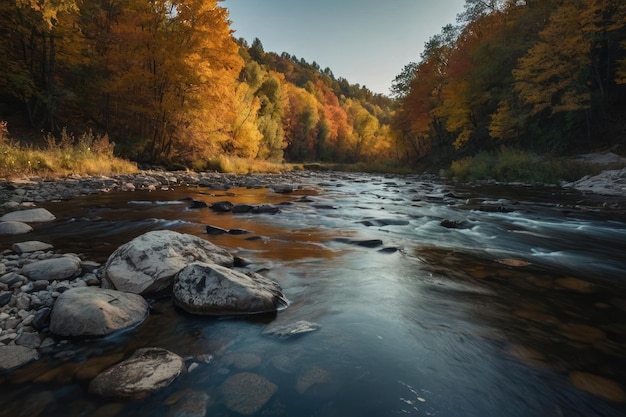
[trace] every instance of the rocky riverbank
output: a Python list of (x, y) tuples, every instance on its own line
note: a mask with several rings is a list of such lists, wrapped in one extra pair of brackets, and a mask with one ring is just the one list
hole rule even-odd
[[(90, 261), (80, 254), (60, 253), (49, 243), (25, 239), (0, 252), (0, 382), (11, 372), (43, 357), (63, 355), (64, 346), (68, 340), (103, 337), (139, 326), (150, 313), (149, 302), (153, 296), (173, 295), (173, 303), (190, 314), (235, 316), (275, 312), (288, 306), (280, 286), (272, 280), (246, 269), (244, 263), (223, 249), (197, 237), (169, 231), (153, 231), (140, 236), (112, 253), (107, 263), (103, 265)], [(113, 178), (68, 178), (51, 181), (32, 179), (2, 183), (2, 203), (0, 207), (0, 235), (26, 235), (35, 223), (55, 221), (55, 214), (37, 206), (37, 202), (71, 198), (83, 195), (117, 190), (145, 192), (185, 185), (208, 187), (217, 190), (226, 190), (232, 186), (267, 187), (279, 193), (293, 192), (293, 177), (289, 175), (255, 176), (233, 176), (217, 174), (164, 173), (153, 172)], [(193, 358), (191, 364), (176, 354), (157, 347), (137, 351), (132, 357), (98, 374), (89, 387), (90, 394), (107, 398), (130, 399), (143, 398), (168, 385), (180, 375), (194, 369), (202, 359)], [(316, 324), (299, 322), (276, 333), (276, 337), (313, 331), (317, 328)], [(267, 402), (273, 392), (268, 391), (253, 409)], [(235, 383), (224, 395), (244, 389)], [(242, 405), (235, 402), (231, 408), (235, 410)]]
[(164, 171), (143, 171), (137, 174), (119, 175), (110, 177), (98, 176), (71, 176), (63, 178), (49, 179), (34, 177), (11, 180), (0, 180), (0, 210), (9, 211), (17, 208), (17, 204), (28, 202), (37, 202), (70, 199), (83, 195), (98, 193), (118, 191), (152, 191), (180, 186), (198, 186), (221, 190), (239, 186), (254, 188), (269, 187), (278, 192), (286, 192), (292, 190), (291, 186), (285, 184), (295, 184), (297, 178), (315, 176), (315, 173), (303, 171), (278, 174), (264, 174), (244, 175), (213, 173), (208, 172), (200, 173), (185, 171), (168, 172)]

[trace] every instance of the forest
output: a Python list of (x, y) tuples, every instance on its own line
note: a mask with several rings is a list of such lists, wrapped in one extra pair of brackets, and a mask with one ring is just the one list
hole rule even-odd
[(623, 146), (626, 135), (626, 2), (615, 0), (468, 0), (455, 25), (448, 25), (426, 43), (419, 58), (400, 69), (388, 98), (333, 74), (332, 70), (287, 53), (266, 52), (259, 38), (249, 44), (230, 29), (228, 11), (216, 0), (18, 0), (1, 4), (0, 120), (13, 137), (23, 132), (97, 132), (110, 138), (118, 155), (139, 162), (182, 165), (202, 169), (206, 160), (221, 155), (277, 162), (365, 163), (418, 168), (448, 167), (452, 161), (505, 147), (551, 155)]

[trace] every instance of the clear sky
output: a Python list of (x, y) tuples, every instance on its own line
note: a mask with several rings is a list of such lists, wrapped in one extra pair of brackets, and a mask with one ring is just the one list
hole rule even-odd
[(287, 52), (310, 63), (316, 61), (322, 68), (329, 67), (336, 77), (345, 77), (350, 83), (364, 85), (374, 92), (388, 94), (391, 83), (407, 63), (419, 60), (425, 42), (432, 36), (439, 33), (443, 25), (456, 22), (456, 15), (462, 12), (466, 0), (243, 0), (224, 0), (220, 5), (230, 10), (231, 27), (235, 31), (235, 37), (242, 37), (251, 43), (256, 36), (262, 41), (265, 51), (278, 53)]

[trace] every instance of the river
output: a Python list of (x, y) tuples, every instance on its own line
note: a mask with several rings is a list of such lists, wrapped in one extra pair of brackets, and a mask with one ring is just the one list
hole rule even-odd
[[(58, 251), (80, 253), (102, 263), (118, 246), (149, 230), (168, 229), (200, 236), (248, 260), (280, 284), (291, 306), (275, 315), (242, 319), (190, 317), (174, 310), (169, 299), (152, 300), (152, 313), (142, 325), (119, 336), (98, 341), (72, 341), (3, 382), (0, 394), (0, 416), (27, 416), (41, 412), (33, 403), (44, 402), (46, 416), (183, 416), (172, 407), (178, 394), (192, 391), (208, 394), (206, 416), (236, 416), (226, 405), (220, 388), (226, 379), (241, 371), (260, 375), (278, 387), (274, 395), (253, 416), (556, 416), (626, 416), (623, 394), (626, 378), (626, 199), (593, 200), (576, 192), (547, 187), (454, 185), (413, 176), (323, 173), (297, 177), (297, 189), (290, 193), (277, 193), (264, 188), (232, 188), (226, 191), (181, 187), (166, 191), (101, 194), (39, 204), (55, 214), (59, 220), (39, 227), (28, 238), (52, 242)], [(112, 404), (87, 396), (88, 372), (77, 372), (81, 364), (96, 364), (99, 358), (116, 361), (144, 346), (160, 346), (186, 357), (204, 355), (209, 359), (163, 391), (141, 401)], [(207, 208), (190, 210), (186, 196), (209, 204), (223, 200), (239, 203), (279, 205), (280, 214), (218, 214)], [(268, 328), (300, 320), (318, 323), (317, 331), (283, 339), (265, 333)], [(206, 225), (247, 230), (247, 235), (208, 235)]]

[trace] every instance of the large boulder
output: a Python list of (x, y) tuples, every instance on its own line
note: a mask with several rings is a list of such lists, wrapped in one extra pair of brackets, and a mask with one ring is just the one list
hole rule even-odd
[(233, 266), (233, 256), (224, 249), (193, 235), (183, 234), (167, 230), (160, 230), (146, 233), (119, 247), (109, 258), (103, 268), (104, 285), (126, 292), (141, 294), (152, 294), (161, 292), (171, 286), (174, 275), (189, 264), (196, 261), (213, 263), (226, 266)]
[(90, 394), (106, 398), (123, 399), (140, 399), (145, 398), (154, 392), (168, 386), (182, 373), (186, 371), (185, 363), (183, 358), (167, 350), (159, 348), (144, 348), (138, 350), (128, 359), (108, 369), (92, 380), (89, 386)]
[(43, 208), (35, 208), (33, 209), (15, 211), (8, 213), (0, 217), (0, 221), (12, 221), (28, 223), (37, 222), (49, 222), (54, 220), (57, 218), (47, 210)]
[(244, 273), (214, 264), (196, 262), (182, 269), (176, 276), (174, 280), (173, 294), (174, 304), (186, 311), (193, 314), (204, 315), (235, 315), (254, 314), (274, 312), (287, 306), (288, 302), (282, 293), (280, 286), (275, 282), (256, 273)]
[(55, 303), (50, 318), (50, 331), (56, 335), (74, 337), (102, 337), (120, 330), (126, 329), (141, 323), (148, 315), (149, 307), (144, 298), (138, 295), (93, 287), (82, 287), (68, 290), (61, 294)]
[(34, 230), (33, 228), (27, 224), (22, 222), (10, 221), (0, 222), (0, 235), (18, 235), (28, 233)]
[(81, 261), (79, 257), (69, 255), (57, 258), (47, 259), (31, 263), (26, 265), (22, 268), (21, 273), (33, 281), (44, 280), (50, 281), (59, 280), (63, 280), (73, 278), (81, 272)]

